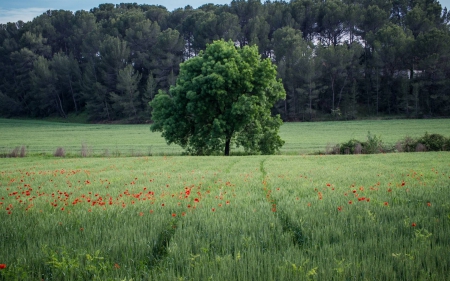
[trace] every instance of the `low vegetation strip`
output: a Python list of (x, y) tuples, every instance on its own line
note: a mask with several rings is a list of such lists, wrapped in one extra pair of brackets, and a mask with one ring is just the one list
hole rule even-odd
[[(373, 280), (444, 280), (450, 271), (448, 256), (450, 223), (449, 189), (450, 185), (449, 152), (360, 155), (263, 156), (235, 157), (148, 157), (108, 158), (13, 158), (0, 160), (0, 265), (0, 280), (87, 280), (206, 280), (211, 277), (217, 280)], [(267, 182), (270, 199), (264, 191), (262, 179)]]
[[(120, 125), (56, 123), (43, 121), (0, 119), (0, 154), (6, 156), (37, 156), (54, 157), (59, 146), (64, 152), (65, 157), (82, 157), (86, 156), (105, 157), (181, 155), (183, 151), (179, 146), (167, 145), (159, 133), (150, 132), (149, 125)], [(287, 143), (280, 149), (280, 154), (302, 154), (323, 153), (337, 144), (341, 144), (353, 139), (361, 141), (366, 141), (369, 130), (372, 135), (381, 138), (384, 144), (394, 147), (397, 142), (407, 137), (416, 138), (423, 136), (427, 132), (431, 134), (439, 134), (445, 137), (450, 137), (450, 119), (421, 119), (419, 120), (374, 120), (356, 121), (284, 123), (280, 129), (280, 136)], [(233, 147), (231, 154), (238, 155), (244, 151)]]

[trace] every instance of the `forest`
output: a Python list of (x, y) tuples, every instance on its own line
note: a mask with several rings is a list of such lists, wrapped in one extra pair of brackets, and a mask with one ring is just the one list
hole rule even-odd
[(302, 0), (282, 1), (234, 0), (225, 5), (206, 4), (195, 9), (190, 6), (169, 11), (163, 6), (131, 3), (103, 4), (88, 11), (50, 10), (28, 22), (0, 23), (0, 116), (39, 118), (85, 114), (91, 122), (114, 122), (142, 123), (151, 121), (150, 103), (159, 90), (167, 91), (176, 81), (181, 63), (197, 55), (216, 39), (231, 40), (238, 47), (256, 44), (262, 58), (270, 58), (276, 66), (286, 92), (286, 99), (278, 101), (272, 111), (286, 121), (345, 120), (375, 116), (399, 116), (410, 118), (448, 117), (450, 110), (450, 13), (435, 0)]

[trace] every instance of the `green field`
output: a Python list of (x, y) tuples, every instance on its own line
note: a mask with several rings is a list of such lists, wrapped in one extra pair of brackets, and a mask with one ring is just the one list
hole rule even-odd
[[(159, 133), (150, 132), (149, 125), (95, 125), (60, 123), (39, 121), (0, 119), (0, 153), (7, 153), (17, 146), (26, 146), (29, 154), (46, 153), (52, 155), (57, 147), (63, 147), (69, 155), (79, 156), (82, 144), (88, 147), (92, 154), (103, 156), (178, 155), (182, 153), (182, 149), (175, 145), (168, 146)], [(450, 119), (425, 119), (421, 120), (374, 120), (339, 122), (286, 123), (282, 125), (280, 132), (281, 138), (287, 142), (281, 150), (281, 154), (308, 154), (326, 150), (327, 144), (335, 144), (344, 142), (354, 138), (364, 141), (369, 131), (373, 134), (381, 137), (384, 142), (393, 145), (399, 140), (407, 136), (415, 137), (422, 136), (425, 132), (440, 134), (450, 138)]]
[[(37, 156), (38, 151), (51, 151), (59, 145), (79, 150), (82, 142), (104, 149), (119, 149), (124, 156), (130, 154), (129, 149), (143, 150), (147, 133), (156, 153), (176, 154), (182, 150), (164, 151), (165, 143), (157, 134), (149, 133), (148, 126), (76, 125), (26, 121), (1, 120), (2, 146), (28, 145), (31, 156), (23, 158), (0, 158), (0, 280), (445, 280), (450, 274), (450, 194), (450, 152), (398, 153), (367, 155), (305, 155), (323, 149), (327, 143), (337, 143), (353, 138), (364, 139), (368, 130), (393, 143), (406, 135), (419, 136), (426, 132), (449, 135), (448, 120), (425, 120), (369, 121), (325, 123), (289, 123), (282, 126), (282, 134), (286, 141), (284, 155), (232, 157), (153, 156), (131, 157), (74, 157), (62, 158)], [(111, 143), (114, 135), (118, 144)]]

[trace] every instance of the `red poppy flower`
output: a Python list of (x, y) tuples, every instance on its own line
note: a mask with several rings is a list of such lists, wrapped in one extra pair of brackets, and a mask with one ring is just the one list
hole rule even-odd
[(200, 201), (198, 200), (200, 199), (196, 198), (195, 197), (194, 202), (198, 202), (197, 203)]
[(338, 209), (338, 211), (342, 211), (343, 208), (340, 206), (336, 209)]
[(384, 205), (387, 206), (390, 204), (388, 202), (384, 202)]
[(215, 210), (215, 208), (212, 208), (213, 213)]
[(429, 201), (427, 204), (428, 207), (431, 207), (431, 203)]
[(173, 212), (172, 217), (176, 217), (176, 213), (174, 213)]
[(116, 263), (115, 262), (114, 266), (117, 270), (118, 269), (121, 267)]
[(412, 227), (416, 227), (416, 223), (413, 222), (411, 225)]
[(0, 269), (5, 269), (6, 268), (6, 264), (0, 264)]
[(350, 201), (348, 201), (348, 204), (352, 204), (353, 203), (350, 199)]

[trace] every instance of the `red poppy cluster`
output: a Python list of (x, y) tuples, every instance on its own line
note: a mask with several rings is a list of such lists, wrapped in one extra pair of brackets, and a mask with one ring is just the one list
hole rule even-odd
[[(6, 210), (7, 214), (12, 215), (14, 209), (28, 211), (39, 206), (41, 213), (45, 204), (64, 212), (71, 213), (75, 208), (88, 207), (88, 212), (92, 212), (96, 207), (105, 210), (109, 207), (119, 206), (123, 208), (139, 203), (152, 205), (158, 204), (162, 207), (176, 205), (181, 207), (186, 206), (188, 210), (196, 209), (199, 204), (205, 205), (202, 200), (210, 195), (211, 187), (203, 188), (202, 183), (198, 184), (186, 185), (180, 192), (178, 187), (165, 184), (157, 187), (153, 178), (149, 180), (153, 190), (143, 185), (143, 181), (136, 177), (124, 184), (125, 190), (121, 191), (116, 187), (110, 190), (111, 182), (107, 179), (94, 179), (95, 174), (88, 171), (78, 170), (69, 171), (63, 170), (31, 172), (19, 171), (23, 174), (16, 178), (9, 178), (5, 189), (8, 193), (8, 198), (0, 197), (0, 210)], [(229, 196), (234, 196), (234, 185), (229, 181), (218, 180), (214, 182), (219, 186), (221, 191), (215, 198), (220, 201), (215, 204), (219, 207), (231, 205)], [(178, 198), (178, 203), (166, 198)], [(88, 178), (80, 179), (82, 172)], [(138, 212), (138, 216), (144, 216), (145, 212)], [(174, 217), (176, 213), (168, 213)], [(153, 208), (149, 213), (153, 214)], [(187, 215), (184, 211), (182, 216)], [(77, 179), (73, 180), (75, 174)], [(210, 210), (215, 211), (215, 207)], [(65, 186), (66, 191), (62, 190)], [(97, 191), (89, 191), (89, 189)]]

